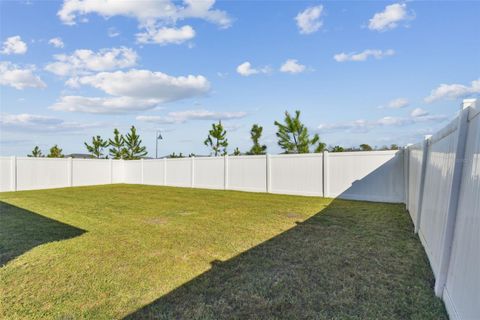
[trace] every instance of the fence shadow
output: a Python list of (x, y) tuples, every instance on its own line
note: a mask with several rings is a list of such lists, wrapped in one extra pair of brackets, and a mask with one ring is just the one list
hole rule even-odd
[(292, 228), (226, 261), (211, 261), (211, 269), (133, 313), (124, 319), (331, 319), (366, 319), (370, 318), (407, 319), (411, 318), (434, 319), (447, 319), (442, 304), (432, 293), (433, 277), (418, 239), (413, 234), (409, 217), (400, 204), (384, 204), (345, 200), (334, 200), (327, 208)]
[(0, 267), (31, 249), (45, 243), (73, 238), (82, 234), (86, 231), (40, 215), (36, 213), (0, 201)]

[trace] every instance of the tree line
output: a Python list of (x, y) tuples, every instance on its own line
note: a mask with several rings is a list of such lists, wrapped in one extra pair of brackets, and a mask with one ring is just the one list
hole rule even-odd
[[(393, 143), (390, 147), (384, 146), (380, 148), (371, 146), (367, 144), (361, 144), (359, 147), (347, 148), (337, 145), (329, 147), (322, 141), (317, 133), (310, 135), (308, 128), (304, 125), (300, 119), (301, 112), (297, 110), (292, 114), (285, 110), (283, 122), (274, 121), (274, 124), (277, 128), (276, 136), (278, 144), (285, 154), (318, 153), (325, 151), (335, 152), (358, 151), (389, 150), (398, 150), (399, 146)], [(91, 143), (84, 143), (87, 150), (92, 158), (106, 158), (132, 160), (139, 159), (147, 155), (146, 147), (142, 145), (142, 141), (133, 125), (127, 135), (122, 135), (118, 129), (114, 129), (113, 138), (105, 140), (99, 135), (92, 137)], [(218, 123), (213, 123), (203, 144), (210, 150), (210, 155), (217, 156), (223, 156), (228, 154), (227, 150), (229, 145), (227, 137), (227, 132), (220, 120)], [(267, 146), (259, 142), (263, 132), (263, 127), (255, 123), (250, 130), (250, 136), (252, 143), (251, 149), (243, 153), (236, 147), (231, 155), (237, 156), (242, 154), (251, 155), (259, 155), (266, 154), (267, 150)], [(62, 150), (56, 145), (50, 149), (49, 157), (63, 157)], [(34, 157), (39, 157), (43, 156), (37, 145), (29, 156)], [(176, 154), (175, 152), (169, 155), (170, 158), (182, 158), (186, 156), (181, 153)], [(192, 152), (188, 157), (195, 156)], [(108, 154), (105, 152), (108, 147)]]
[[(113, 138), (107, 139), (104, 140), (100, 135), (93, 136), (90, 144), (86, 142), (84, 144), (87, 150), (90, 154), (92, 158), (108, 158), (117, 159), (134, 160), (139, 159), (147, 155), (146, 147), (142, 145), (142, 141), (134, 126), (132, 126), (127, 134), (123, 135), (120, 133), (118, 129), (114, 129)], [(56, 145), (50, 149), (50, 153), (46, 157), (55, 158), (63, 158), (62, 150)], [(28, 156), (30, 157), (44, 157), (39, 147), (36, 146)], [(105, 154), (107, 150), (109, 154)]]

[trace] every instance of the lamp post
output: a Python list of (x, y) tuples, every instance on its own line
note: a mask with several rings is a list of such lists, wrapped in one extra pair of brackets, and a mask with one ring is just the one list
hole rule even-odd
[(156, 133), (156, 158), (158, 158), (158, 141), (163, 139), (162, 135), (161, 134), (160, 130), (157, 130)]

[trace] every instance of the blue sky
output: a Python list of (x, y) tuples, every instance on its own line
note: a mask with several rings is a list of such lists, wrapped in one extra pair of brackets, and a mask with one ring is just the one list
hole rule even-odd
[(26, 155), (37, 144), (45, 151), (56, 143), (67, 153), (85, 152), (83, 142), (98, 134), (108, 139), (116, 127), (125, 133), (132, 124), (137, 127), (151, 156), (155, 153), (155, 130), (162, 130), (164, 139), (160, 144), (160, 155), (176, 152), (206, 154), (208, 150), (203, 143), (212, 122), (220, 118), (227, 127), (230, 153), (236, 147), (245, 152), (250, 148), (249, 130), (255, 122), (265, 127), (263, 139), (270, 153), (278, 153), (273, 122), (282, 119), (285, 110), (301, 110), (303, 119), (312, 133), (317, 132), (328, 145), (354, 146), (363, 143), (379, 146), (414, 142), (446, 125), (455, 115), (463, 98), (479, 96), (480, 90), (480, 2), (282, 1), (210, 1), (180, 2), (160, 1), (69, 0), (61, 1), (1, 1), (0, 58), (0, 149), (1, 155)]

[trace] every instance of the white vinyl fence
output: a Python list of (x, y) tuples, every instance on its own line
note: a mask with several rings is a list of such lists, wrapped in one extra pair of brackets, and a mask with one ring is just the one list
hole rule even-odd
[(402, 151), (373, 151), (371, 152), (355, 152), (285, 155), (238, 156), (185, 158), (175, 159), (147, 159), (130, 161), (120, 160), (93, 159), (6, 157), (0, 157), (0, 191), (28, 190), (116, 183), (141, 184), (220, 189), (299, 195), (334, 197), (349, 199), (404, 203), (404, 172)]
[(462, 110), (458, 117), (443, 129), (432, 136), (426, 137), (425, 141), (409, 147), (405, 150), (408, 170), (407, 177), (406, 204), (430, 262), (436, 280), (435, 293), (443, 299), (451, 319), (480, 319), (480, 107), (477, 101), (469, 99), (464, 101)]

